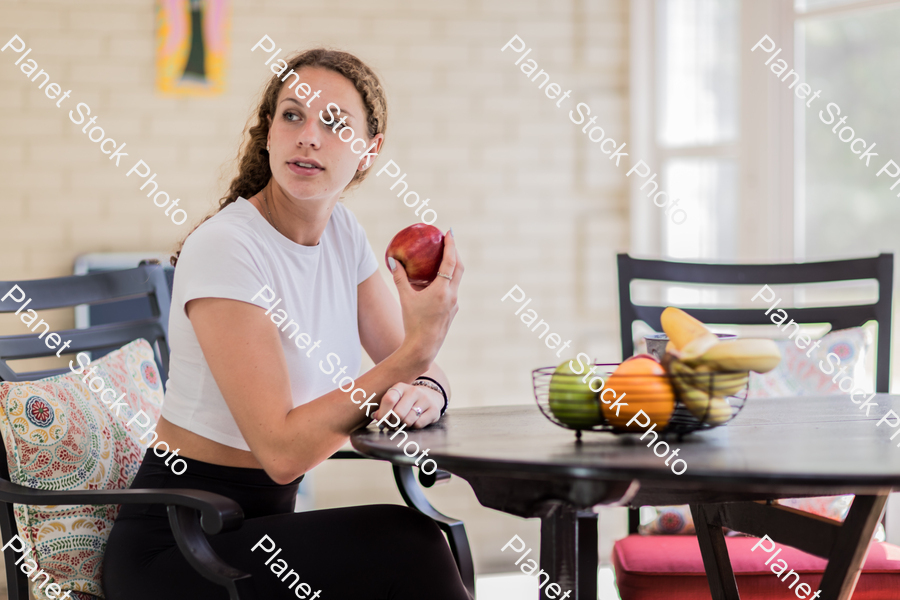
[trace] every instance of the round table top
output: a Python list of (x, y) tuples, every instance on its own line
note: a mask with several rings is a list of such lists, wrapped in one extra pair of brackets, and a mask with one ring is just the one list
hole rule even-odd
[[(845, 395), (758, 399), (749, 400), (741, 413), (727, 425), (690, 434), (680, 441), (672, 435), (664, 438), (687, 464), (686, 472), (678, 476), (646, 445), (652, 434), (641, 441), (638, 434), (614, 434), (606, 432), (585, 432), (581, 443), (576, 442), (575, 433), (550, 423), (534, 404), (451, 410), (437, 425), (411, 432), (408, 439), (427, 449), (440, 469), (463, 476), (550, 478), (588, 479), (609, 481), (638, 480), (643, 488), (672, 489), (680, 487), (790, 493), (862, 493), (900, 487), (900, 436), (892, 442), (889, 437), (900, 430), (876, 422), (891, 409), (900, 415), (900, 395), (878, 394), (873, 400), (877, 405), (868, 417)], [(370, 426), (351, 435), (352, 446), (361, 453), (401, 464), (414, 464), (415, 457), (403, 455), (404, 437), (401, 432), (392, 442), (393, 432)]]

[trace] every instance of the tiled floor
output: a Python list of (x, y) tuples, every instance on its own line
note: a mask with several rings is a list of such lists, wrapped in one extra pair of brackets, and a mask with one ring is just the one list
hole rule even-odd
[[(476, 592), (478, 600), (530, 600), (538, 598), (537, 577), (514, 573), (478, 577), (476, 581)], [(598, 579), (598, 600), (620, 600), (615, 587), (613, 570), (610, 566), (600, 567)]]

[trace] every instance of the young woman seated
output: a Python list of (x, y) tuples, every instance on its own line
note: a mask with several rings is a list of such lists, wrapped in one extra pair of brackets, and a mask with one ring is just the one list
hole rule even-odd
[[(346, 444), (350, 433), (393, 411), (409, 429), (426, 427), (441, 419), (450, 387), (435, 359), (457, 310), (457, 292), (464, 269), (451, 233), (445, 234), (441, 276), (424, 289), (412, 289), (402, 264), (390, 261), (400, 306), (377, 271), (377, 261), (360, 224), (338, 198), (348, 187), (359, 184), (375, 164), (371, 156), (363, 158), (339, 137), (341, 126), (325, 125), (319, 115), (331, 101), (340, 106), (345, 123), (377, 153), (384, 140), (387, 112), (384, 91), (371, 69), (349, 53), (316, 49), (292, 57), (287, 66), (321, 96), (301, 103), (291, 85), (274, 76), (267, 85), (239, 159), (239, 170), (217, 212), (189, 235), (177, 255), (170, 323), (171, 372), (157, 433), (188, 462), (186, 473), (177, 476), (153, 453), (147, 452), (132, 488), (199, 488), (229, 497), (240, 503), (246, 519), (239, 530), (209, 537), (213, 549), (229, 564), (252, 575), (258, 598), (305, 598), (315, 589), (322, 600), (465, 600), (469, 598), (443, 535), (430, 519), (402, 506), (376, 505), (293, 513), (295, 498), (301, 476)], [(206, 580), (190, 567), (175, 544), (163, 506), (124, 506), (111, 533), (104, 560), (104, 588), (109, 600), (184, 600), (228, 598), (224, 589)], [(376, 365), (355, 380), (379, 405), (368, 415), (318, 365), (327, 353), (335, 353), (351, 377), (360, 370), (362, 346)], [(278, 305), (298, 326), (282, 331), (267, 312), (273, 305), (258, 293), (266, 285), (284, 300)], [(276, 560), (255, 546), (265, 535), (282, 549)], [(311, 353), (294, 340), (300, 332), (322, 344)], [(287, 565), (300, 576), (281, 576)]]

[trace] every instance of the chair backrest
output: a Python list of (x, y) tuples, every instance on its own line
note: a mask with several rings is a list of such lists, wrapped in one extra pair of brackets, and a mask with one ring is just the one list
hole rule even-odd
[[(889, 392), (891, 323), (893, 272), (893, 254), (881, 254), (874, 258), (808, 263), (770, 264), (705, 264), (635, 259), (623, 253), (617, 256), (618, 272), (621, 342), (623, 359), (634, 354), (632, 323), (641, 319), (657, 331), (661, 331), (660, 316), (665, 307), (634, 304), (631, 295), (631, 283), (636, 280), (699, 284), (746, 285), (820, 283), (872, 279), (877, 280), (879, 292), (877, 303), (865, 305), (805, 308), (791, 308), (790, 317), (799, 323), (830, 323), (832, 330), (861, 326), (872, 319), (878, 322), (876, 377), (876, 392)], [(683, 309), (705, 323), (718, 324), (751, 325), (772, 324), (770, 318), (760, 308), (732, 309)], [(638, 533), (639, 511), (632, 507), (629, 511), (629, 533)]]
[[(144, 252), (131, 252), (123, 253), (114, 252), (110, 253), (91, 253), (81, 255), (75, 259), (74, 275), (84, 275), (100, 272), (119, 271), (152, 264), (161, 264), (166, 278), (170, 299), (172, 294), (174, 279), (174, 267), (170, 266), (164, 253)], [(136, 320), (154, 316), (153, 302), (147, 296), (113, 301), (92, 305), (83, 305), (75, 307), (75, 327), (81, 329), (97, 325)], [(103, 357), (108, 352), (92, 351), (92, 358), (96, 360)]]
[[(145, 297), (150, 303), (152, 316), (140, 319), (56, 332), (64, 341), (72, 340), (65, 353), (98, 351), (115, 349), (139, 338), (145, 339), (155, 348), (162, 381), (167, 381), (169, 354), (167, 339), (167, 331), (170, 306), (170, 295), (163, 268), (156, 264), (131, 269), (49, 279), (0, 282), (0, 296), (4, 296), (16, 284), (31, 301), (25, 308), (14, 296), (0, 302), (0, 313), (15, 312), (21, 308), (35, 311), (95, 304)], [(50, 370), (16, 373), (7, 362), (11, 360), (51, 356), (57, 353), (56, 347), (52, 349), (36, 334), (0, 336), (0, 381), (29, 381), (68, 372), (66, 367)]]
[[(152, 265), (125, 270), (47, 279), (0, 282), (0, 298), (16, 285), (25, 293), (25, 300), (16, 301), (22, 294), (17, 293), (0, 302), (0, 313), (14, 313), (21, 308), (20, 317), (29, 309), (37, 311), (103, 303), (141, 297), (149, 299), (152, 311), (151, 317), (83, 328), (55, 331), (63, 341), (72, 341), (65, 353), (101, 351), (115, 349), (139, 338), (146, 339), (154, 348), (163, 385), (167, 379), (169, 360), (167, 334), (170, 300), (169, 289), (163, 267)], [(69, 372), (69, 367), (17, 373), (9, 364), (11, 360), (54, 356), (60, 350), (48, 347), (45, 341), (47, 335), (32, 334), (0, 336), (0, 381), (30, 381)], [(28, 579), (14, 563), (14, 553), (10, 552), (4, 554), (10, 599), (28, 600)], [(9, 540), (16, 531), (12, 503), (0, 503), (0, 532), (4, 540)], [(0, 477), (9, 481), (5, 444), (0, 444)], [(32, 301), (22, 307), (29, 297)]]
[[(637, 305), (631, 299), (631, 282), (637, 280), (701, 284), (744, 285), (764, 285), (821, 283), (873, 279), (878, 281), (878, 300), (872, 304), (802, 308), (778, 307), (790, 308), (789, 317), (800, 324), (829, 323), (834, 330), (860, 326), (871, 320), (878, 322), (876, 375), (875, 390), (882, 393), (889, 392), (893, 273), (893, 254), (884, 254), (871, 258), (808, 263), (772, 264), (704, 264), (635, 259), (625, 254), (618, 254), (618, 271), (622, 358), (633, 355), (632, 323), (641, 319), (656, 330), (661, 331), (660, 316), (665, 307)], [(771, 318), (758, 308), (708, 308), (684, 310), (705, 323), (718, 324), (749, 325), (772, 324)]]

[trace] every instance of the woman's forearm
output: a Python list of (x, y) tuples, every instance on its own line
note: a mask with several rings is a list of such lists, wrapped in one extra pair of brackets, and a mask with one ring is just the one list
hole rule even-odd
[[(345, 392), (338, 388), (308, 403), (293, 409), (287, 416), (285, 425), (291, 439), (287, 440), (288, 447), (296, 448), (295, 458), (290, 465), (286, 464), (280, 467), (290, 471), (284, 475), (290, 481), (325, 460), (345, 444), (350, 433), (354, 430), (369, 423), (377, 408), (382, 395), (393, 385), (399, 382), (410, 383), (421, 373), (438, 381), (450, 397), (450, 389), (447, 376), (437, 364), (433, 363), (423, 373), (421, 365), (416, 364), (413, 352), (402, 346), (396, 352), (355, 380), (352, 388)], [(321, 423), (322, 427), (311, 427), (311, 423)], [(281, 446), (281, 442), (275, 442), (276, 449)]]
[(382, 395), (395, 383), (413, 381), (425, 366), (415, 358), (415, 353), (402, 345), (398, 350), (374, 367), (353, 381), (353, 387), (343, 386), (347, 391), (336, 389), (290, 411), (285, 417), (282, 430), (268, 440), (267, 447), (270, 465), (265, 469), (279, 476), (277, 480), (290, 481), (325, 460), (344, 445), (352, 431), (370, 422), (379, 404)]
[(368, 421), (367, 414), (373, 415), (385, 390), (399, 382), (410, 382), (429, 367), (430, 357), (420, 349), (404, 343), (375, 367), (354, 381), (353, 387), (334, 390), (298, 407), (294, 407), (289, 373), (278, 330), (269, 320), (262, 309), (250, 304), (226, 299), (204, 298), (191, 301), (187, 306), (187, 312), (213, 376), (235, 421), (255, 458), (275, 482), (286, 484), (324, 460), (346, 443), (349, 433)]

